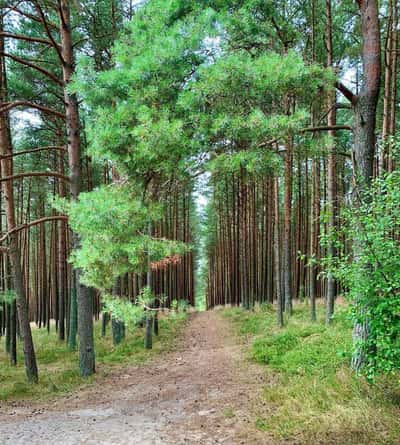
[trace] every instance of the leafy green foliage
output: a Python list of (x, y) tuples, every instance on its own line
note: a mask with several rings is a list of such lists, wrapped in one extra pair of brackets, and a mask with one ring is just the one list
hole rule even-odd
[(189, 307), (189, 305), (186, 300), (179, 300), (174, 299), (171, 303), (171, 308), (175, 313), (179, 313), (186, 312)]
[[(142, 6), (129, 24), (126, 33), (117, 41), (114, 51), (115, 68), (96, 74), (90, 61), (82, 59), (74, 87), (93, 111), (89, 128), (90, 154), (96, 158), (112, 160), (118, 164), (118, 168), (139, 182), (145, 181), (149, 174), (153, 177), (168, 177), (179, 174), (186, 175), (199, 165), (193, 162), (197, 156), (209, 153), (215, 158), (224, 153), (234, 155), (238, 151), (248, 152), (249, 160), (243, 160), (249, 170), (260, 165), (270, 172), (277, 166), (277, 161), (267, 149), (258, 147), (272, 139), (284, 140), (304, 127), (308, 118), (309, 104), (326, 88), (331, 88), (334, 81), (333, 73), (318, 65), (307, 64), (292, 50), (283, 56), (270, 50), (255, 54), (243, 49), (232, 48), (230, 39), (237, 31), (237, 13), (242, 20), (255, 21), (260, 28), (260, 10), (269, 17), (275, 9), (270, 2), (265, 9), (259, 2), (247, 1), (242, 8), (222, 2), (174, 1), (163, 2), (152, 0)], [(289, 114), (283, 105), (288, 96), (296, 98), (296, 112)], [(218, 165), (232, 170), (239, 162), (233, 157), (231, 166), (225, 161)], [(209, 168), (216, 169), (215, 162)]]
[(159, 219), (162, 214), (162, 208), (155, 204), (147, 206), (134, 194), (128, 185), (112, 185), (101, 187), (89, 193), (80, 193), (79, 201), (71, 202), (57, 200), (54, 206), (68, 214), (70, 227), (81, 236), (81, 246), (71, 254), (71, 262), (83, 271), (82, 281), (101, 290), (111, 289), (117, 278), (128, 272), (142, 272), (147, 269), (149, 256), (151, 261), (157, 261), (171, 255), (184, 253), (189, 247), (180, 242), (152, 237), (147, 234), (147, 229), (149, 222)]
[[(302, 59), (292, 51), (284, 56), (271, 52), (255, 57), (246, 51), (227, 52), (219, 55), (213, 63), (201, 65), (197, 71), (195, 81), (189, 82), (187, 87), (180, 96), (178, 103), (190, 117), (190, 121), (194, 128), (195, 139), (202, 142), (206, 150), (211, 151), (214, 158), (211, 164), (211, 171), (223, 167), (230, 173), (244, 166), (249, 172), (270, 174), (279, 170), (279, 159), (270, 149), (271, 141), (284, 141), (304, 128), (309, 117), (304, 104), (308, 104), (318, 95), (322, 88), (333, 84), (332, 73), (316, 65), (306, 65)], [(296, 112), (289, 114), (284, 106), (285, 100), (289, 95), (299, 97), (299, 105)], [(223, 162), (218, 162), (219, 155), (224, 157)], [(231, 163), (227, 162), (231, 154)]]
[(128, 300), (106, 294), (102, 296), (103, 306), (103, 312), (110, 312), (113, 318), (117, 320), (122, 321), (129, 326), (130, 325), (136, 325), (144, 319), (144, 310), (142, 305), (132, 303)]
[[(324, 263), (327, 270), (332, 272), (342, 284), (352, 304), (352, 315), (355, 322), (368, 325), (368, 332), (366, 340), (354, 346), (363, 350), (366, 359), (362, 371), (370, 379), (381, 373), (389, 373), (400, 369), (400, 205), (400, 172), (396, 171), (376, 180), (369, 191), (356, 198), (355, 203), (342, 211), (340, 228), (336, 232), (325, 234), (324, 242), (333, 241), (339, 253), (335, 258), (325, 258)], [(348, 251), (342, 239), (353, 240), (355, 246), (354, 251)]]
[[(72, 226), (82, 236), (82, 247), (71, 257), (74, 264), (83, 269), (85, 282), (101, 289), (110, 288), (114, 279), (129, 271), (144, 270), (147, 252), (155, 260), (183, 250), (177, 242), (154, 240), (144, 234), (144, 221), (151, 221), (140, 201), (140, 193), (146, 194), (148, 184), (174, 184), (190, 180), (191, 174), (207, 169), (214, 174), (234, 174), (242, 170), (251, 175), (263, 177), (279, 172), (282, 160), (270, 147), (270, 139), (281, 142), (293, 137), (307, 123), (309, 106), (324, 88), (332, 88), (334, 75), (321, 66), (306, 63), (293, 50), (282, 56), (278, 51), (253, 52), (232, 47), (241, 19), (247, 28), (253, 22), (260, 26), (259, 12), (269, 17), (274, 9), (271, 2), (265, 8), (259, 2), (247, 1), (242, 6), (218, 1), (151, 0), (141, 6), (114, 46), (112, 68), (98, 73), (95, 62), (82, 57), (72, 90), (79, 92), (90, 112), (88, 127), (89, 153), (94, 159), (111, 161), (121, 175), (126, 176), (138, 190), (133, 200), (125, 189), (120, 193), (111, 187), (95, 191), (92, 197), (84, 196), (68, 210)], [(296, 97), (296, 110), (289, 113), (284, 104), (288, 97)], [(261, 29), (271, 36), (275, 33), (270, 23)], [(284, 34), (294, 35), (287, 26)], [(285, 20), (282, 14), (279, 25), (284, 26)]]
[[(16, 294), (14, 290), (6, 290), (1, 292), (0, 293), (0, 303), (4, 303), (9, 304), (15, 301), (16, 297)], [(0, 306), (0, 310), (2, 309)]]
[(119, 170), (127, 173), (139, 183), (145, 181), (150, 172), (153, 177), (168, 177), (180, 171), (183, 175), (191, 156), (196, 153), (197, 144), (191, 137), (191, 128), (185, 121), (182, 111), (177, 108), (176, 103), (180, 93), (198, 65), (206, 60), (207, 54), (203, 49), (203, 39), (212, 33), (215, 14), (211, 9), (205, 8), (203, 2), (167, 1), (151, 1), (142, 6), (129, 24), (127, 31), (116, 44), (114, 51), (116, 65), (113, 69), (97, 74), (93, 72), (90, 62), (83, 60), (74, 86), (92, 109), (92, 117), (89, 128), (90, 154), (97, 158), (112, 160), (117, 163)]
[(281, 170), (281, 159), (273, 152), (269, 150), (255, 149), (256, 150), (242, 151), (231, 153), (225, 153), (221, 154), (209, 162), (208, 167), (214, 176), (239, 173), (242, 170), (247, 173), (251, 174), (255, 177), (264, 177), (270, 174), (275, 174)]
[(155, 297), (148, 286), (144, 286), (141, 290), (139, 295), (134, 303), (122, 298), (120, 298), (106, 294), (102, 295), (103, 307), (103, 312), (109, 312), (114, 319), (124, 322), (126, 325), (135, 326), (142, 321), (151, 311), (145, 311), (146, 308), (150, 308), (154, 301)]

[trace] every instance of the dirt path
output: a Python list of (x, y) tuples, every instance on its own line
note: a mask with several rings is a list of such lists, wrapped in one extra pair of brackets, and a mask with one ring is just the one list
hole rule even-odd
[(255, 417), (250, 418), (253, 405), (262, 386), (263, 372), (252, 368), (243, 358), (241, 346), (235, 345), (225, 320), (216, 312), (205, 312), (191, 315), (184, 339), (178, 350), (158, 358), (150, 364), (141, 367), (125, 369), (123, 373), (100, 382), (94, 387), (57, 402), (43, 409), (19, 408), (7, 413), (0, 413), (0, 444), (45, 445), (49, 444), (66, 445), (83, 444), (87, 445), (114, 444), (118, 445), (205, 444), (221, 444), (266, 445), (271, 443), (266, 436), (255, 429)]

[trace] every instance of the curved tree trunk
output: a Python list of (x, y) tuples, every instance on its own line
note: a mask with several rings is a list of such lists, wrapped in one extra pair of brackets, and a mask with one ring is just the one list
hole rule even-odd
[[(16, 304), (19, 322), (19, 327), (23, 345), (26, 373), (28, 381), (35, 383), (38, 381), (38, 372), (29, 318), (27, 301), (25, 296), (24, 279), (21, 264), (21, 259), (18, 241), (18, 232), (12, 232), (9, 237), (9, 255), (13, 277), (13, 283), (16, 296)], [(13, 159), (8, 155), (12, 155), (12, 145), (7, 112), (3, 112), (0, 116), (0, 154), (9, 157), (1, 159), (1, 172), (3, 177), (13, 176)], [(16, 226), (14, 200), (13, 180), (10, 180), (2, 182), (8, 231), (12, 231)], [(4, 58), (0, 58), (0, 101), (6, 103), (7, 99), (5, 69)], [(0, 52), (4, 53), (4, 40), (0, 37)], [(0, 28), (2, 31), (3, 25), (3, 16), (0, 19)]]

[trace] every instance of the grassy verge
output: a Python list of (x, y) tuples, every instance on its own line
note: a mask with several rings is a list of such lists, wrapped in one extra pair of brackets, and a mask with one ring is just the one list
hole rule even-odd
[(182, 314), (160, 318), (160, 335), (153, 338), (153, 349), (149, 351), (144, 349), (143, 340), (143, 329), (127, 329), (125, 341), (115, 347), (112, 343), (111, 334), (109, 326), (106, 338), (101, 336), (101, 328), (100, 323), (95, 323), (95, 340), (97, 372), (95, 376), (84, 379), (80, 377), (77, 369), (78, 357), (77, 352), (68, 350), (66, 344), (58, 341), (54, 332), (48, 335), (46, 330), (33, 329), (33, 333), (39, 369), (39, 385), (30, 385), (26, 383), (22, 351), (19, 344), (17, 367), (10, 366), (5, 351), (4, 338), (0, 340), (0, 401), (27, 400), (45, 400), (54, 396), (67, 394), (74, 390), (91, 384), (98, 379), (106, 376), (114, 370), (123, 366), (139, 364), (163, 352), (171, 349), (177, 337), (185, 325), (186, 315)]
[[(346, 317), (345, 310), (339, 310), (331, 327), (326, 327), (323, 322), (311, 323), (309, 319), (309, 309), (304, 303), (295, 307), (294, 314), (284, 329), (277, 329), (275, 312), (269, 307), (263, 307), (247, 312), (240, 309), (228, 309), (223, 312), (233, 323), (239, 335), (247, 338), (249, 342), (249, 353), (252, 359), (266, 366), (267, 378), (268, 382), (263, 391), (265, 410), (259, 413), (256, 423), (259, 428), (269, 432), (276, 438), (289, 440), (299, 444), (337, 444), (341, 445), (362, 444), (399, 444), (400, 418), (400, 385), (398, 376), (385, 377), (371, 384), (353, 375), (349, 369), (351, 350), (351, 327)], [(323, 320), (323, 307), (319, 306), (319, 320)]]

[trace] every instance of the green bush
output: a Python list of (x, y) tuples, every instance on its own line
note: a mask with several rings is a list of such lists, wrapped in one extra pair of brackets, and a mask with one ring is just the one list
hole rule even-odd
[[(343, 209), (340, 218), (340, 228), (324, 236), (322, 241), (334, 243), (338, 253), (336, 257), (326, 258), (324, 262), (326, 269), (333, 273), (337, 280), (341, 283), (352, 306), (352, 317), (354, 323), (366, 326), (366, 338), (357, 342), (354, 346), (364, 357), (361, 372), (371, 380), (381, 373), (391, 373), (400, 369), (400, 196), (400, 171), (396, 171), (374, 180), (369, 190), (353, 201), (353, 205)], [(349, 251), (344, 240), (352, 240), (355, 251)]]

